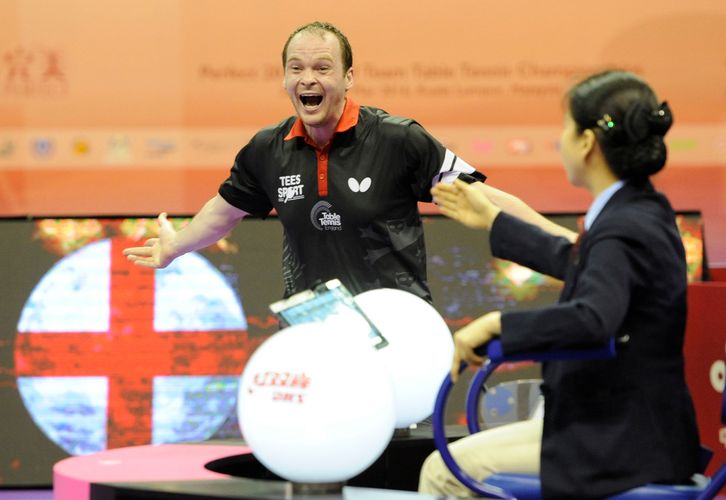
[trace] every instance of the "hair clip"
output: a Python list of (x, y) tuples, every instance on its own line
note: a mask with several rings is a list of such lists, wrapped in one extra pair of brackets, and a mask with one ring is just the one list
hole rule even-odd
[(609, 132), (615, 125), (612, 118), (609, 114), (604, 114), (603, 117), (596, 122), (598, 126), (606, 132)]
[(648, 121), (653, 132), (659, 135), (664, 136), (671, 126), (673, 121), (673, 117), (669, 106), (667, 102), (663, 101), (657, 109), (653, 111), (648, 118)]

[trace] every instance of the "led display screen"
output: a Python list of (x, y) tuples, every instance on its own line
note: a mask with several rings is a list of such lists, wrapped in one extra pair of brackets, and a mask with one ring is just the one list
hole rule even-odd
[[(268, 306), (281, 298), (281, 226), (274, 220), (247, 220), (214, 246), (180, 257), (164, 270), (152, 270), (131, 265), (121, 253), (126, 246), (137, 246), (156, 233), (154, 218), (17, 218), (0, 220), (3, 237), (0, 243), (2, 302), (0, 309), (0, 399), (3, 417), (0, 429), (0, 485), (49, 484), (52, 464), (64, 457), (126, 446), (240, 437), (235, 410), (238, 378), (253, 350), (280, 327)], [(437, 215), (424, 218), (430, 283), (435, 305), (453, 331), (484, 312), (536, 306), (556, 302), (561, 283), (513, 263), (491, 258), (485, 232), (474, 231)], [(704, 261), (702, 223), (699, 213), (687, 213), (677, 216), (688, 255), (690, 280), (701, 280)], [(502, 380), (536, 375), (536, 367), (521, 364), (501, 367)], [(576, 229), (580, 214), (550, 216), (557, 222)], [(461, 407), (463, 395), (454, 393), (452, 403)], [(189, 222), (187, 218), (172, 218), (178, 228)], [(456, 423), (461, 416), (454, 410), (448, 419)]]

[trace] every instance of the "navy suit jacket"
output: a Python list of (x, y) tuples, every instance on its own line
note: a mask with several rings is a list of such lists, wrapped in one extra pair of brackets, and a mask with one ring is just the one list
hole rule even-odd
[(501, 337), (504, 353), (595, 347), (613, 336), (618, 338), (616, 358), (608, 360), (588, 361), (555, 361), (544, 363), (542, 391), (546, 399), (541, 457), (541, 477), (544, 498), (599, 498), (647, 483), (685, 483), (698, 469), (699, 439), (692, 401), (685, 381), (683, 350), (686, 316), (687, 275), (684, 250), (670, 203), (649, 184), (627, 183), (613, 195), (577, 246), (565, 239), (551, 235), (503, 212), (495, 220), (489, 237), (494, 255), (564, 280), (564, 287), (558, 304), (538, 309), (503, 313)]

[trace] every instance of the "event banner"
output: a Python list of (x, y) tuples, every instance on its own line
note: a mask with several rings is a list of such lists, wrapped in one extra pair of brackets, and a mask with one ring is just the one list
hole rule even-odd
[(726, 4), (719, 1), (665, 2), (616, 0), (605, 5), (582, 7), (581, 2), (502, 2), (467, 0), (451, 5), (405, 1), (390, 3), (379, 0), (361, 3), (314, 0), (303, 7), (286, 2), (271, 10), (266, 2), (221, 0), (210, 3), (178, 0), (85, 1), (2, 0), (0, 8), (0, 168), (13, 170), (73, 167), (97, 169), (227, 167), (239, 147), (257, 130), (293, 113), (282, 85), (281, 49), (290, 32), (299, 25), (320, 17), (335, 23), (348, 35), (354, 51), (354, 85), (350, 95), (361, 104), (375, 105), (395, 114), (413, 117), (472, 164), (521, 165), (556, 164), (563, 91), (583, 76), (610, 66), (638, 72), (669, 100), (678, 121), (672, 137), (673, 160), (683, 164), (726, 164)]
[(657, 184), (681, 210), (701, 210), (715, 238), (707, 240), (717, 261), (726, 262), (726, 213), (722, 200), (726, 185), (726, 3), (721, 0), (664, 1), (660, 0), (619, 0), (586, 5), (574, 0), (556, 2), (465, 0), (453, 3), (370, 0), (365, 2), (312, 0), (302, 5), (284, 1), (273, 6), (261, 1), (127, 0), (88, 1), (0, 0), (0, 215), (116, 215), (196, 212), (225, 178), (237, 152), (257, 130), (294, 114), (283, 87), (282, 48), (293, 29), (312, 20), (331, 21), (346, 33), (352, 45), (354, 77), (350, 96), (360, 104), (378, 106), (393, 114), (414, 118), (460, 157), (486, 173), (493, 185), (516, 194), (541, 211), (585, 211), (589, 202), (586, 191), (570, 189), (560, 167), (559, 142), (565, 91), (584, 76), (608, 68), (623, 68), (641, 74), (672, 107), (676, 122), (668, 137), (669, 165)]

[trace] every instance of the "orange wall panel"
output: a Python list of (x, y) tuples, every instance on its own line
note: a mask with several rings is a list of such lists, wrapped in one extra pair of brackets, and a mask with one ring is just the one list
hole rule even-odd
[(704, 210), (710, 258), (726, 264), (726, 180), (726, 3), (712, 0), (678, 2), (613, 0), (607, 4), (585, 6), (575, 0), (556, 2), (462, 0), (454, 5), (409, 0), (354, 2), (311, 0), (303, 5), (285, 1), (274, 8), (262, 1), (126, 0), (49, 2), (42, 0), (3, 0), (0, 9), (0, 215), (83, 213), (193, 212), (214, 192), (238, 150), (258, 128), (277, 122), (293, 111), (282, 88), (281, 49), (288, 35), (296, 26), (317, 18), (334, 22), (347, 34), (354, 48), (354, 86), (350, 94), (362, 104), (376, 105), (396, 114), (414, 117), (464, 159), (489, 174), (491, 184), (511, 190), (544, 211), (585, 210), (589, 199), (566, 184), (560, 169), (557, 149), (564, 91), (585, 73), (616, 66), (640, 72), (673, 107), (677, 123), (669, 135), (670, 164), (657, 183), (671, 196), (677, 208)]

